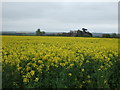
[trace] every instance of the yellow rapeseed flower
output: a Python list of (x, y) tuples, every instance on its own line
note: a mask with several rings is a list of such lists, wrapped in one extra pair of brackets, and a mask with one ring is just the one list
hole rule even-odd
[(24, 78), (23, 81), (25, 83), (29, 82), (29, 79), (28, 78)]
[(38, 82), (39, 78), (37, 78), (39, 77), (35, 78), (35, 82)]
[(33, 76), (35, 73), (35, 71), (33, 70), (29, 73)]
[(72, 76), (72, 73), (68, 73), (69, 76)]
[(86, 70), (82, 69), (80, 70), (83, 72)]

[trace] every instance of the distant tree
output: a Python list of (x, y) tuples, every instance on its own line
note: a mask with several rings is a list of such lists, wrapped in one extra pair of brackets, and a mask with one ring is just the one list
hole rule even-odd
[(42, 35), (41, 34), (40, 29), (37, 29), (36, 34), (38, 36)]
[(37, 29), (36, 34), (37, 36), (41, 36), (45, 34), (45, 32), (44, 31), (40, 31), (40, 29)]
[(85, 34), (87, 30), (88, 29), (83, 28), (82, 29)]
[(92, 37), (93, 36), (92, 33), (88, 32), (87, 33), (89, 37)]
[(82, 31), (78, 29), (79, 30), (75, 31), (70, 30), (70, 33), (69, 31), (68, 36), (81, 37), (92, 37), (92, 33), (86, 31), (88, 30), (84, 28), (82, 28)]
[(114, 33), (110, 36), (113, 38), (117, 38), (119, 36), (115, 33)]
[(92, 37), (92, 33), (88, 32), (87, 29), (83, 28), (82, 27), (82, 31), (78, 30), (77, 33), (78, 34), (75, 36), (81, 37), (79, 36), (83, 37), (81, 36), (86, 37)]
[(77, 37), (83, 36), (83, 32), (81, 30), (77, 30), (76, 38)]
[(73, 36), (74, 32), (75, 31), (70, 30), (70, 33), (69, 31), (68, 36)]
[(103, 34), (102, 37), (105, 38), (110, 38), (111, 37), (110, 34)]
[(46, 32), (42, 31), (42, 35), (46, 34), (44, 33)]

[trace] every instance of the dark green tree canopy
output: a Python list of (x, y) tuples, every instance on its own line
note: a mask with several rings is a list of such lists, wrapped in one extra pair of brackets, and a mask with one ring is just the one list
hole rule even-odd
[(37, 29), (36, 34), (37, 36), (41, 36), (45, 34), (45, 32), (40, 30), (41, 29)]

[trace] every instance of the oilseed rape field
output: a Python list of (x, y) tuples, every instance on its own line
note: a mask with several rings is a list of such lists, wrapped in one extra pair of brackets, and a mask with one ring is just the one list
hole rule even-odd
[(98, 38), (76, 37), (60, 37), (40, 36), (2, 36), (2, 87), (5, 88), (119, 88), (120, 86), (120, 66), (119, 62), (120, 62), (118, 51), (118, 39), (110, 38)]

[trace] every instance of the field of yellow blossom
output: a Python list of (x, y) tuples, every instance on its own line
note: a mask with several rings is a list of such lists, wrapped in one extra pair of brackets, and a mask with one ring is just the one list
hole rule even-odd
[(39, 36), (2, 36), (2, 84), (3, 88), (116, 88), (120, 87), (120, 68), (119, 63), (120, 61), (118, 53), (118, 39), (110, 38), (98, 38), (76, 37), (59, 37)]

